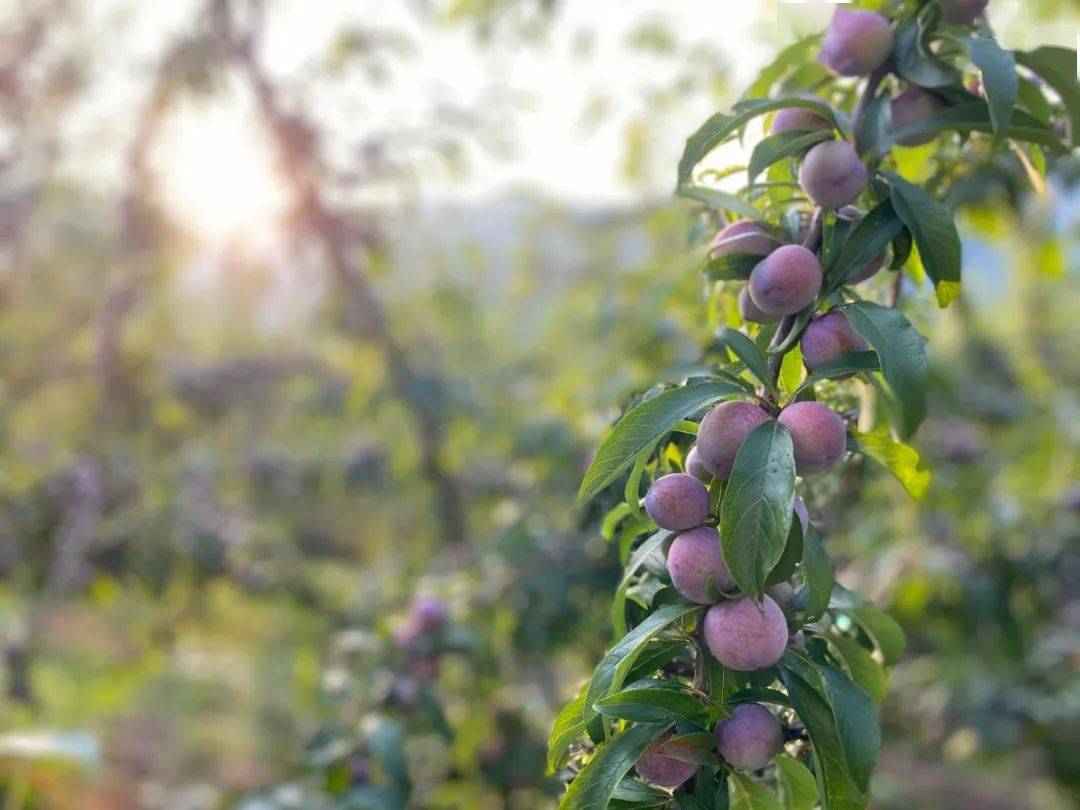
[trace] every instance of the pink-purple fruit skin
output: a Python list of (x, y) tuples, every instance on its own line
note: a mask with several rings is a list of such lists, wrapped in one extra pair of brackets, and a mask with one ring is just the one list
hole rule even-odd
[[(944, 109), (944, 105), (934, 94), (912, 86), (891, 100), (891, 117), (894, 130), (898, 131), (920, 123), (936, 115)], [(896, 141), (903, 146), (918, 146), (931, 142), (937, 137), (937, 133), (927, 133), (908, 136)]]
[(749, 286), (744, 286), (740, 291), (738, 298), (738, 306), (740, 314), (744, 321), (761, 324), (773, 323), (779, 320), (782, 316), (776, 313), (769, 313), (762, 310), (754, 303), (750, 295)]
[[(857, 284), (870, 278), (882, 268), (887, 258), (887, 252), (884, 250), (867, 264), (849, 273), (845, 282), (850, 285)], [(853, 206), (848, 205), (838, 209), (837, 216), (854, 224), (863, 218), (864, 214)]]
[(813, 110), (803, 107), (786, 107), (777, 111), (772, 120), (769, 134), (774, 135), (790, 131), (798, 131), (809, 132), (823, 130), (832, 131), (833, 125), (830, 121)]
[(711, 503), (707, 488), (700, 480), (686, 473), (673, 473), (657, 479), (650, 488), (645, 498), (646, 511), (657, 525), (670, 531), (681, 531), (702, 525), (707, 517)]
[(709, 596), (707, 585), (710, 577), (719, 589), (726, 591), (734, 589), (734, 583), (722, 555), (719, 535), (716, 529), (705, 525), (695, 529), (680, 533), (671, 544), (667, 557), (667, 568), (673, 584), (677, 591), (691, 601), (701, 604), (708, 604), (713, 601)]
[(710, 255), (714, 257), (739, 253), (766, 256), (779, 246), (779, 242), (761, 226), (751, 220), (741, 220), (725, 227), (719, 232), (710, 245)]
[(748, 671), (767, 668), (777, 663), (786, 648), (789, 634), (783, 611), (773, 599), (765, 595), (760, 607), (748, 598), (722, 602), (711, 607), (706, 613), (703, 632), (706, 643), (714, 657), (725, 666), (740, 671)]
[(759, 263), (752, 271), (748, 285), (750, 299), (759, 309), (767, 313), (782, 315), (794, 314), (813, 302), (820, 290), (823, 273), (820, 262), (814, 253), (801, 245), (787, 245), (779, 248)]
[(803, 534), (805, 535), (809, 529), (809, 516), (808, 509), (804, 501), (800, 496), (796, 495), (794, 499), (794, 512), (800, 522)]
[(815, 371), (830, 363), (850, 354), (869, 351), (870, 347), (869, 342), (853, 329), (844, 315), (836, 310), (832, 310), (813, 319), (804, 332), (800, 343), (800, 347), (804, 363), (809, 371)]
[(753, 403), (733, 401), (722, 403), (711, 410), (704, 418), (699, 427), (697, 442), (698, 455), (702, 463), (717, 477), (726, 480), (730, 475), (737, 453), (743, 442), (753, 429), (769, 419), (769, 414)]
[(854, 202), (869, 182), (869, 173), (852, 144), (841, 139), (817, 144), (807, 153), (800, 168), (799, 177), (800, 186), (812, 201), (825, 209), (834, 210)]
[(670, 731), (663, 734), (651, 743), (637, 761), (635, 766), (639, 776), (646, 781), (657, 786), (667, 788), (676, 788), (696, 773), (698, 765), (663, 755), (661, 751), (672, 735)]
[(787, 582), (781, 582), (766, 588), (766, 592), (782, 609), (786, 609), (792, 602), (795, 596), (795, 591), (792, 585)]
[(686, 473), (691, 475), (704, 483), (709, 483), (713, 477), (712, 473), (707, 469), (700, 459), (696, 445), (688, 451), (684, 464)]
[(836, 74), (843, 76), (855, 76), (868, 74), (884, 64), (892, 52), (894, 37), (889, 21), (883, 16), (870, 10), (837, 8), (824, 37), (818, 61)]
[(421, 631), (428, 632), (441, 628), (448, 620), (448, 611), (446, 606), (438, 597), (424, 596), (417, 599), (413, 604), (410, 611), (410, 619), (418, 626)]
[(822, 403), (809, 401), (792, 403), (782, 410), (777, 420), (791, 432), (797, 472), (803, 474), (822, 471), (836, 464), (843, 456), (846, 450), (846, 433), (843, 421), (832, 409)]
[(984, 14), (990, 0), (940, 0), (944, 20), (952, 24), (961, 25), (968, 24)]
[(715, 730), (717, 749), (726, 762), (737, 770), (754, 771), (765, 768), (782, 748), (783, 738), (779, 722), (769, 710), (759, 704), (748, 703), (735, 706), (730, 717), (718, 720)]

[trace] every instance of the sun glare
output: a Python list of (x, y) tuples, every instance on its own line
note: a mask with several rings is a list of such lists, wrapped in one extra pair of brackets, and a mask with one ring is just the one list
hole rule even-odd
[(266, 138), (248, 114), (229, 106), (190, 106), (178, 110), (167, 124), (154, 156), (154, 162), (163, 202), (170, 214), (199, 235), (211, 240), (228, 238), (273, 223), (284, 211), (287, 201), (286, 189), (275, 169)]

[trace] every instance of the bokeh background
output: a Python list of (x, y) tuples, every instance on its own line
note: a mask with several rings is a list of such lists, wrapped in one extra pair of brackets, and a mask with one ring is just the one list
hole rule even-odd
[[(752, 0), (363, 0), (7, 0), (0, 5), (0, 804), (15, 808), (550, 808), (561, 788), (543, 769), (549, 723), (610, 643), (609, 602), (618, 572), (618, 547), (599, 532), (604, 503), (578, 511), (573, 497), (590, 453), (630, 394), (689, 369), (712, 334), (701, 301), (700, 244), (717, 223), (670, 193), (683, 140), (707, 115), (732, 102), (779, 46), (828, 18), (828, 8)], [(1008, 161), (957, 198), (965, 243), (964, 294), (945, 312), (908, 282), (904, 302), (931, 343), (935, 377), (930, 418), (914, 442), (935, 478), (924, 501), (915, 505), (894, 480), (857, 465), (817, 482), (811, 495), (846, 584), (866, 592), (903, 622), (910, 644), (883, 709), (886, 744), (873, 787), (878, 808), (1071, 808), (1080, 801), (1080, 296), (1080, 165), (1064, 160), (1040, 197)], [(992, 0), (992, 22), (1007, 45), (1075, 44), (1080, 3)], [(414, 639), (410, 610), (437, 598), (449, 616), (438, 632)], [(915, 174), (927, 154), (914, 149), (905, 160)]]

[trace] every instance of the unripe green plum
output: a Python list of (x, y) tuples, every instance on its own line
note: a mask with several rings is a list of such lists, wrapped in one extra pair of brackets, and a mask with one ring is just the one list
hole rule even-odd
[(793, 402), (782, 410), (777, 420), (786, 426), (791, 434), (797, 471), (801, 475), (824, 470), (836, 464), (843, 456), (846, 450), (846, 432), (843, 420), (829, 407), (818, 401)]
[(943, 14), (943, 19), (951, 24), (960, 25), (970, 24), (985, 13), (990, 0), (940, 0), (940, 4)]
[(788, 642), (788, 627), (783, 611), (773, 599), (765, 595), (760, 606), (747, 598), (723, 602), (712, 607), (706, 613), (703, 629), (703, 636), (713, 656), (723, 665), (735, 670), (748, 671), (771, 667), (779, 660)]
[(894, 35), (888, 19), (878, 13), (863, 9), (837, 8), (824, 37), (818, 60), (823, 65), (840, 76), (855, 76), (867, 74), (882, 66), (889, 58), (893, 49)]
[(744, 321), (761, 324), (766, 324), (773, 323), (779, 320), (782, 316), (776, 313), (769, 313), (762, 310), (754, 303), (749, 291), (749, 286), (744, 286), (740, 292), (738, 298), (738, 304), (740, 315)]
[[(777, 111), (772, 120), (770, 127), (770, 134), (774, 135), (790, 131), (800, 131), (807, 132), (823, 130), (831, 131), (834, 125), (826, 118), (814, 111), (804, 107), (786, 107)], [(806, 97), (816, 100), (811, 96)]]
[(813, 319), (804, 332), (800, 345), (803, 360), (808, 370), (815, 371), (830, 363), (850, 354), (869, 351), (870, 343), (853, 329), (845, 316), (837, 310), (832, 310)]
[[(920, 123), (937, 115), (945, 108), (944, 103), (934, 94), (917, 87), (910, 87), (891, 100), (891, 117), (894, 130), (898, 131)], [(911, 135), (896, 141), (903, 146), (917, 146), (932, 142), (937, 136), (936, 132), (917, 135)]]
[(766, 256), (779, 246), (779, 242), (766, 230), (759, 224), (751, 220), (740, 220), (725, 227), (714, 238), (710, 245), (710, 255), (716, 257), (729, 254), (742, 253), (755, 255)]
[(662, 476), (654, 482), (645, 497), (646, 512), (662, 528), (671, 531), (681, 531), (702, 525), (706, 520), (711, 504), (709, 493), (704, 484), (694, 476), (684, 473), (676, 473)]
[(800, 245), (786, 245), (773, 252), (753, 269), (748, 284), (749, 295), (753, 303), (764, 312), (782, 315), (794, 314), (813, 302), (820, 290), (823, 274), (822, 267), (815, 253)]
[(792, 585), (787, 582), (781, 582), (766, 588), (766, 592), (782, 609), (786, 609), (792, 602), (795, 596), (795, 591)]
[(697, 765), (667, 756), (663, 752), (666, 747), (670, 748), (668, 741), (673, 733), (669, 731), (659, 736), (648, 746), (635, 765), (638, 775), (647, 782), (660, 787), (672, 789), (678, 787), (696, 773)]
[(696, 445), (688, 451), (684, 463), (686, 472), (706, 484), (712, 481), (713, 477), (712, 473), (707, 469), (700, 459)]
[[(872, 277), (883, 267), (887, 258), (887, 251), (883, 250), (867, 264), (850, 272), (845, 280), (848, 285), (860, 283)], [(850, 222), (854, 225), (864, 217), (863, 212), (853, 206), (844, 206), (837, 211), (837, 216)]]
[(801, 188), (814, 203), (826, 209), (832, 210), (854, 203), (869, 181), (869, 174), (852, 144), (841, 139), (817, 144), (807, 153), (800, 168), (799, 179)]
[(735, 706), (730, 716), (717, 721), (715, 732), (717, 749), (725, 761), (736, 770), (755, 771), (766, 767), (783, 747), (783, 736), (779, 722), (769, 710), (760, 704), (746, 703)]
[(696, 444), (700, 460), (713, 475), (725, 480), (729, 477), (738, 451), (745, 439), (754, 428), (771, 418), (769, 414), (759, 407), (751, 403), (732, 401), (719, 404), (707, 414), (700, 425)]
[(706, 605), (714, 601), (709, 597), (707, 585), (710, 578), (714, 581), (717, 587), (725, 591), (733, 589), (734, 583), (722, 555), (719, 535), (716, 529), (708, 526), (703, 526), (679, 534), (671, 544), (667, 557), (667, 569), (676, 590), (691, 601)]

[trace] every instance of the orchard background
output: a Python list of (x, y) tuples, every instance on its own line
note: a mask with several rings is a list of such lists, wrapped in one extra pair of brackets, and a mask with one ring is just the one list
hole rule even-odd
[[(834, 7), (772, 3), (491, 1), (329, 2), (10, 0), (0, 14), (0, 640), (0, 788), (6, 808), (527, 808), (556, 806), (569, 774), (547, 771), (551, 725), (610, 647), (621, 547), (603, 518), (623, 497), (625, 476), (582, 507), (576, 495), (593, 454), (624, 410), (657, 384), (694, 377), (722, 326), (738, 326), (738, 283), (706, 284), (708, 244), (722, 224), (718, 207), (672, 194), (685, 139), (714, 112), (730, 110), (784, 48), (824, 31)], [(904, 482), (859, 455), (800, 484), (841, 582), (896, 618), (908, 639), (880, 707), (883, 744), (871, 785), (874, 807), (1072, 808), (1080, 798), (1078, 466), (1080, 163), (1026, 148), (991, 150), (948, 191), (963, 245), (963, 285), (944, 310), (917, 264), (903, 267), (902, 308), (930, 346), (926, 420), (907, 442), (918, 457)], [(1006, 48), (1075, 47), (1080, 4), (991, 0), (991, 29)], [(897, 173), (919, 185), (936, 178), (951, 136), (893, 152)], [(722, 191), (721, 169), (747, 163), (762, 122), (745, 140), (718, 148), (694, 172)], [(885, 269), (859, 288), (885, 301), (898, 274)], [(810, 38), (793, 82), (814, 85), (816, 43)]]

